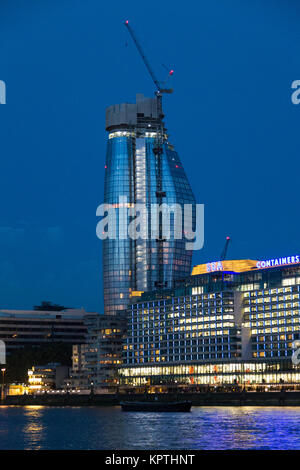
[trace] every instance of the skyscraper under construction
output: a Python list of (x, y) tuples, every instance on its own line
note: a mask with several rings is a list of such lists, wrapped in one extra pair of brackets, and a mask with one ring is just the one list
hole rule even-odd
[[(105, 169), (105, 183), (104, 202), (120, 210), (120, 200), (125, 202), (126, 207), (132, 208), (134, 204), (143, 204), (149, 211), (147, 232), (149, 236), (144, 239), (133, 239), (129, 237), (120, 237), (117, 231), (116, 239), (106, 238), (103, 242), (104, 305), (106, 314), (115, 314), (126, 308), (132, 295), (137, 291), (147, 291), (172, 287), (174, 280), (183, 278), (190, 274), (192, 258), (192, 251), (186, 249), (186, 238), (178, 239), (174, 234), (174, 215), (170, 215), (171, 226), (170, 236), (164, 239), (161, 229), (161, 222), (158, 222), (156, 238), (151, 237), (155, 222), (151, 219), (150, 210), (151, 205), (174, 205), (195, 204), (194, 196), (177, 153), (169, 142), (163, 120), (164, 119), (159, 91), (154, 98), (146, 98), (142, 95), (137, 95), (135, 104), (125, 103), (108, 107), (106, 111), (106, 129), (109, 133)], [(116, 211), (118, 225), (120, 222), (120, 214)]]

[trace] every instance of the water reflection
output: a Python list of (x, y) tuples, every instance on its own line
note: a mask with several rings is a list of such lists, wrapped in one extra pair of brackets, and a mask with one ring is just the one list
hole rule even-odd
[(32, 406), (28, 407), (0, 407), (0, 449), (112, 449), (116, 450), (129, 449), (262, 449), (300, 449), (300, 407), (193, 407), (191, 413), (122, 413), (119, 407), (73, 407), (60, 408)]
[(23, 437), (24, 441), (24, 450), (37, 450), (42, 449), (42, 445), (44, 438), (44, 430), (45, 432), (43, 421), (44, 407), (40, 406), (24, 406), (24, 412), (25, 424), (22, 430)]

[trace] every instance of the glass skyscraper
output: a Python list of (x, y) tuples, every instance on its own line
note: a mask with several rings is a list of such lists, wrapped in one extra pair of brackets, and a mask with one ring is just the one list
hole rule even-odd
[[(163, 115), (158, 103), (158, 98), (146, 98), (142, 95), (137, 95), (136, 104), (125, 103), (108, 107), (106, 111), (106, 129), (109, 133), (105, 169), (105, 182), (104, 203), (109, 204), (116, 209), (117, 225), (127, 224), (122, 218), (120, 209), (131, 210), (135, 204), (143, 204), (147, 209), (149, 216), (146, 230), (149, 237), (135, 240), (128, 237), (120, 236), (118, 231), (116, 239), (106, 238), (103, 243), (104, 306), (106, 314), (115, 314), (126, 308), (136, 291), (143, 292), (172, 287), (174, 281), (185, 277), (190, 274), (192, 258), (192, 250), (186, 250), (186, 238), (178, 239), (174, 235), (174, 214), (170, 211), (170, 236), (164, 239), (161, 232), (161, 219), (151, 218), (151, 208), (153, 204), (171, 206), (178, 203), (183, 209), (183, 204), (190, 204), (193, 209), (193, 229), (195, 221), (195, 199), (178, 155), (169, 141), (163, 122)], [(155, 238), (152, 234), (155, 230), (159, 232)]]

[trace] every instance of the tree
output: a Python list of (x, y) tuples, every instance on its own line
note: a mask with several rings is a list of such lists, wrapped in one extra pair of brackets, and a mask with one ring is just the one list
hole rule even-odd
[(51, 363), (59, 363), (70, 367), (72, 363), (72, 345), (65, 343), (60, 342), (56, 343), (48, 344), (38, 346), (28, 345), (22, 349), (18, 349), (9, 353), (7, 357), (6, 372), (6, 383), (12, 383), (16, 382), (26, 383), (28, 378), (28, 370), (32, 368), (32, 366), (42, 366)]
[(69, 308), (71, 307), (67, 307), (57, 304), (55, 304), (49, 301), (42, 301), (40, 305), (38, 305), (34, 306), (34, 310), (39, 311), (61, 311)]

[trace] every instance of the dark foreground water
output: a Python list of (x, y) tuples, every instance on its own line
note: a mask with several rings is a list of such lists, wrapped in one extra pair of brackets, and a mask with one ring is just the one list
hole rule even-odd
[(0, 407), (0, 449), (100, 449), (104, 450), (145, 449), (260, 449), (300, 449), (300, 408), (292, 407), (279, 408), (267, 407), (193, 407), (191, 413), (124, 413), (117, 407), (50, 407), (28, 406), (26, 407)]

